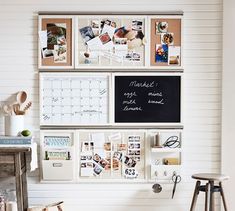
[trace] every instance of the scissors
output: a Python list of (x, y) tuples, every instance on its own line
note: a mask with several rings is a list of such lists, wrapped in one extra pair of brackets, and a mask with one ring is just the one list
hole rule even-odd
[(172, 177), (172, 180), (174, 183), (172, 194), (172, 198), (173, 200), (174, 196), (176, 189), (176, 185), (181, 182), (181, 176), (179, 175), (174, 174)]

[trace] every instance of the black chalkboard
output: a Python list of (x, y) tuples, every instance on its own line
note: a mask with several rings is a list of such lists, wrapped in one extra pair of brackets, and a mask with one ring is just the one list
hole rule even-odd
[(114, 94), (115, 102), (115, 115), (114, 119), (115, 123), (181, 123), (181, 76), (159, 76), (151, 75), (147, 76), (134, 75), (122, 76), (116, 75), (114, 81), (115, 79), (115, 87)]

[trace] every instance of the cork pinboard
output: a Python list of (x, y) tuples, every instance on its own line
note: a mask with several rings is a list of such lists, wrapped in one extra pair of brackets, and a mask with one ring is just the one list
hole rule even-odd
[(43, 18), (41, 22), (41, 30), (47, 30), (48, 24), (54, 24), (65, 25), (66, 33), (65, 31), (66, 49), (66, 61), (62, 62), (55, 62), (55, 60), (54, 56), (53, 56), (46, 58), (41, 58), (41, 66), (72, 66), (72, 18)]
[[(151, 38), (150, 43), (151, 41), (150, 52), (151, 50), (150, 57), (150, 65), (153, 66), (173, 66), (176, 64), (172, 65), (168, 64), (168, 57), (166, 62), (156, 62), (156, 45), (161, 45), (161, 34), (163, 33), (157, 33), (156, 30), (156, 24), (160, 22), (166, 22), (168, 25), (166, 34), (167, 33), (173, 33), (173, 44), (170, 46), (176, 46), (180, 48), (180, 59), (181, 57), (181, 19), (177, 19), (159, 18), (152, 18), (151, 21), (151, 30), (150, 34)], [(181, 61), (180, 60), (179, 63), (176, 65), (179, 66), (181, 65)]]

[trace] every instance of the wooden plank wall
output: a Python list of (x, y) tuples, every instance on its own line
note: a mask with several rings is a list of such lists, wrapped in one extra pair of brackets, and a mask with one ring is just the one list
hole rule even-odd
[[(25, 90), (29, 93), (29, 97), (33, 102), (33, 108), (26, 117), (26, 125), (33, 130), (38, 142), (39, 133), (38, 77), (37, 60), (37, 11), (154, 11), (184, 10), (184, 58), (185, 63), (184, 82), (184, 120), (185, 126), (184, 135), (183, 178), (183, 182), (178, 186), (175, 198), (171, 200), (172, 185), (163, 185), (163, 191), (159, 194), (153, 194), (151, 190), (152, 184), (55, 184), (38, 184), (38, 171), (29, 177), (29, 198), (30, 204), (43, 204), (63, 199), (69, 207), (70, 211), (80, 210), (125, 211), (129, 210), (142, 211), (156, 210), (161, 211), (185, 211), (189, 210), (194, 184), (191, 175), (195, 172), (220, 172), (221, 101), (222, 44), (222, 0), (137, 0), (133, 1), (123, 0), (116, 1), (104, 0), (96, 1), (88, 0), (84, 1), (78, 0), (57, 1), (37, 0), (10, 0), (6, 1), (0, 0), (0, 38), (1, 42), (0, 53), (0, 100), (2, 105), (10, 95), (20, 90)], [(0, 133), (3, 134), (3, 118), (0, 118)], [(202, 210), (203, 199), (201, 196), (198, 211)]]

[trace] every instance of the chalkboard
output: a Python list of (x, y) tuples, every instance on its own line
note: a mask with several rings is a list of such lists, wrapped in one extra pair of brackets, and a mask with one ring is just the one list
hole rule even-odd
[(114, 119), (115, 123), (181, 123), (181, 76), (163, 75), (116, 75), (114, 78), (115, 83), (114, 98), (115, 110)]

